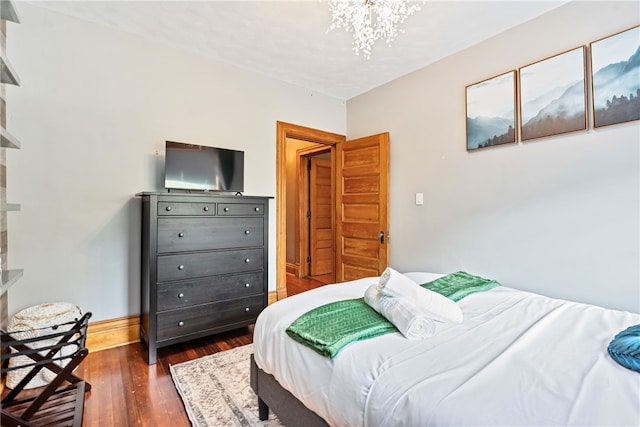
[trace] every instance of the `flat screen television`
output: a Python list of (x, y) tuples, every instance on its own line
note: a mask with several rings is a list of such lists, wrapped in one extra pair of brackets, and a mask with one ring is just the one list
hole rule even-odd
[(175, 142), (166, 141), (165, 160), (165, 188), (170, 189), (213, 191), (244, 192), (244, 151)]

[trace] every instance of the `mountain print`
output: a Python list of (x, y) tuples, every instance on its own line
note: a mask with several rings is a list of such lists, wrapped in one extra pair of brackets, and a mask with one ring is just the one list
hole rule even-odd
[[(637, 36), (634, 42), (637, 44), (635, 52), (626, 60), (609, 64), (595, 71), (593, 77), (594, 126), (596, 127), (631, 121), (640, 119), (640, 47)], [(599, 51), (596, 44), (596, 49), (591, 51), (595, 59)]]
[(468, 86), (466, 91), (467, 109), (467, 150), (473, 150), (508, 143), (516, 142), (515, 127), (515, 72), (511, 71), (502, 75)]
[(578, 48), (521, 69), (521, 90), (522, 94), (521, 119), (522, 126), (521, 135), (523, 141), (580, 130), (585, 130), (587, 126), (586, 109), (586, 95), (584, 61), (584, 48)]

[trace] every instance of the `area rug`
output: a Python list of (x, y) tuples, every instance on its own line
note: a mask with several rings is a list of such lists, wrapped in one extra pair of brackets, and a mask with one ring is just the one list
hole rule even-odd
[(182, 399), (189, 418), (194, 427), (247, 427), (266, 426), (273, 427), (281, 425), (275, 416), (271, 413), (268, 421), (259, 421), (257, 398), (250, 386), (249, 374), (250, 370), (250, 356), (254, 346), (251, 344), (229, 350), (170, 366), (170, 372), (178, 392)]

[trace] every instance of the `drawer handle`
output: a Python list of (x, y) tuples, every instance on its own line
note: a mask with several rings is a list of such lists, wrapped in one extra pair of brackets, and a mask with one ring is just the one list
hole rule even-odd
[(172, 207), (170, 206), (166, 206), (165, 210), (167, 211), (171, 211), (172, 209)]
[(209, 210), (209, 207), (207, 206), (206, 206), (202, 209), (206, 212), (210, 211)]
[(183, 270), (184, 269), (184, 265), (179, 265), (178, 268), (178, 270)]
[(229, 210), (228, 206), (227, 208), (226, 206), (223, 210), (225, 211), (223, 212), (228, 212)]
[(178, 322), (178, 326), (180, 327), (184, 326), (184, 322), (183, 321), (179, 321), (181, 322)]
[(249, 257), (248, 259), (247, 257), (245, 260), (245, 263), (249, 263), (250, 261)]
[(184, 297), (184, 293), (179, 293), (178, 295), (178, 299), (179, 297), (180, 299)]
[(181, 233), (178, 233), (178, 237), (180, 238), (184, 237), (184, 233), (183, 232), (179, 232)]
[(244, 233), (245, 235), (249, 235), (250, 234), (250, 230), (245, 230)]
[(245, 307), (245, 312), (249, 312), (250, 310), (250, 308), (249, 307)]
[(246, 283), (244, 284), (245, 288), (249, 288), (251, 286), (250, 283)]
[(254, 211), (255, 209), (255, 212), (260, 212), (260, 208), (259, 207), (255, 207)]

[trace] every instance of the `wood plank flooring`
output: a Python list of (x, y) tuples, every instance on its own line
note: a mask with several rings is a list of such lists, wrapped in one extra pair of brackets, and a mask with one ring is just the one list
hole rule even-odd
[(312, 289), (325, 285), (327, 282), (322, 280), (324, 277), (310, 278), (298, 278), (291, 275), (287, 275), (287, 295), (290, 296)]
[[(89, 354), (78, 369), (77, 374), (92, 384), (92, 391), (87, 395), (85, 403), (84, 427), (127, 427), (140, 426), (161, 427), (165, 426), (178, 427), (190, 427), (190, 423), (169, 372), (169, 365), (179, 363), (251, 343), (253, 336), (253, 326), (159, 349), (156, 364), (149, 366), (145, 360), (145, 351), (142, 345), (138, 343)], [(289, 296), (325, 284), (320, 281), (294, 278), (290, 275), (287, 282)]]
[(138, 343), (89, 354), (78, 369), (77, 374), (92, 384), (92, 390), (87, 396), (85, 402), (84, 427), (127, 426), (153, 426), (190, 427), (190, 423), (169, 372), (168, 366), (251, 343), (253, 336), (253, 326), (201, 339), (159, 349), (156, 365), (147, 365), (143, 345)]

